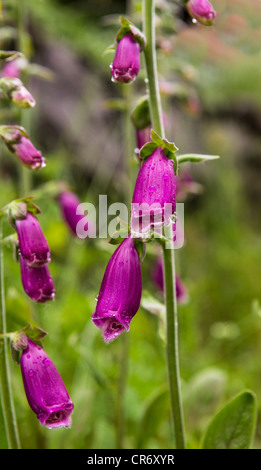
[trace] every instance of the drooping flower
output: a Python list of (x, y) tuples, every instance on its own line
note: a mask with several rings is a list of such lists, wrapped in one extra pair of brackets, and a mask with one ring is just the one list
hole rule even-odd
[[(152, 279), (157, 288), (162, 292), (164, 292), (164, 281), (163, 266), (163, 262), (162, 258), (159, 258), (156, 263), (156, 264), (152, 273)], [(186, 286), (184, 284), (180, 278), (178, 274), (176, 274), (175, 277), (176, 292), (177, 300), (180, 303), (186, 303), (188, 299), (188, 294)]]
[(29, 266), (22, 256), (20, 256), (20, 261), (21, 279), (24, 290), (27, 295), (33, 300), (39, 303), (43, 303), (50, 300), (54, 300), (55, 294), (55, 290), (53, 280), (51, 275), (47, 264), (37, 267)]
[(126, 33), (120, 40), (117, 45), (117, 47), (113, 62), (111, 66), (111, 70), (112, 76), (113, 81), (119, 82), (128, 83), (134, 80), (138, 74), (140, 69), (140, 44), (136, 41), (134, 37), (131, 33)]
[(8, 146), (11, 151), (15, 153), (20, 162), (27, 167), (34, 170), (45, 166), (46, 162), (45, 158), (42, 156), (41, 152), (37, 150), (29, 139), (25, 136), (21, 136), (20, 141), (17, 143), (11, 144)]
[(39, 221), (28, 211), (25, 218), (15, 220), (15, 225), (17, 233), (20, 254), (29, 266), (42, 266), (47, 263), (51, 260), (50, 250), (48, 244), (41, 227)]
[[(70, 191), (64, 189), (58, 196), (58, 202), (61, 209), (62, 214), (63, 218), (73, 234), (77, 236), (77, 227), (78, 223), (83, 217), (83, 215), (77, 213), (77, 208), (81, 202), (76, 195)], [(89, 230), (91, 222), (89, 220), (83, 228), (86, 233)]]
[(188, 11), (192, 18), (194, 18), (200, 23), (206, 26), (211, 26), (213, 23), (216, 17), (216, 13), (213, 7), (209, 1), (207, 0), (189, 0), (186, 5)]
[(141, 269), (139, 255), (135, 246), (135, 240), (129, 236), (122, 241), (110, 259), (105, 271), (101, 286), (95, 311), (91, 317), (95, 325), (102, 330), (104, 340), (108, 342), (115, 339), (125, 330), (129, 330), (131, 320), (138, 311), (141, 299), (142, 287)]
[(176, 195), (175, 197), (176, 188), (175, 177), (173, 165), (173, 160), (167, 158), (162, 148), (158, 146), (151, 155), (146, 158), (141, 167), (138, 174), (132, 200), (132, 205), (131, 228), (133, 233), (146, 233), (153, 227), (159, 226), (163, 224), (169, 224), (171, 216), (174, 214), (176, 205)]
[(30, 339), (28, 337), (27, 347), (22, 351), (20, 363), (24, 387), (28, 402), (31, 408), (36, 415), (41, 424), (49, 428), (69, 427), (71, 423), (71, 416), (74, 406), (60, 375), (52, 361), (44, 350)]

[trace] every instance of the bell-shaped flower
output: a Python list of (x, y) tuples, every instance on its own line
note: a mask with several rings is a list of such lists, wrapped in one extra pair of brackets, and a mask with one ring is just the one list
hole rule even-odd
[(104, 340), (108, 342), (115, 339), (125, 330), (129, 330), (131, 320), (139, 309), (142, 290), (142, 286), (141, 269), (139, 255), (135, 246), (135, 240), (129, 236), (122, 241), (110, 259), (105, 271), (98, 297), (96, 309), (93, 314), (92, 319), (95, 325), (102, 330)]
[(54, 300), (55, 296), (55, 290), (53, 280), (51, 275), (47, 264), (37, 267), (29, 266), (22, 256), (20, 256), (20, 261), (21, 279), (24, 290), (27, 295), (33, 300), (39, 303), (43, 303), (50, 300)]
[(42, 425), (50, 428), (69, 427), (71, 423), (71, 416), (74, 406), (61, 377), (54, 364), (44, 350), (30, 339), (28, 337), (27, 346), (22, 352), (20, 361), (23, 383), (28, 402), (33, 411)]
[(175, 176), (173, 164), (173, 160), (167, 157), (161, 147), (157, 147), (150, 156), (147, 157), (141, 166), (137, 178), (134, 190), (132, 202), (131, 229), (132, 233), (147, 233), (154, 227), (160, 226), (164, 224), (168, 225), (175, 211), (176, 205), (176, 189)]
[(126, 33), (120, 40), (117, 45), (117, 47), (113, 62), (111, 66), (112, 80), (118, 82), (128, 83), (134, 80), (138, 74), (140, 69), (140, 44), (134, 37), (131, 33)]
[(216, 13), (213, 7), (209, 1), (207, 0), (189, 0), (186, 5), (189, 13), (192, 18), (194, 18), (200, 23), (206, 26), (211, 26), (213, 23), (216, 17)]
[(15, 220), (15, 225), (17, 233), (18, 239), (19, 251), (21, 255), (28, 265), (33, 266), (42, 266), (47, 263), (51, 260), (50, 250), (48, 244), (41, 227), (39, 221), (29, 212), (27, 212), (26, 216), (27, 217)]

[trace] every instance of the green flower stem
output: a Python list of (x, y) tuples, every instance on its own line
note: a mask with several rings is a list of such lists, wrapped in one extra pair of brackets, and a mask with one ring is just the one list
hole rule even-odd
[(143, 15), (144, 19), (143, 23), (144, 33), (146, 40), (146, 45), (144, 50), (145, 60), (147, 72), (149, 97), (152, 126), (155, 132), (163, 138), (165, 138), (165, 132), (163, 122), (159, 85), (157, 67), (155, 33), (155, 0), (144, 0), (143, 9)]
[[(185, 436), (182, 404), (181, 399), (178, 345), (178, 318), (175, 279), (175, 267), (174, 248), (170, 248), (167, 241), (163, 247), (164, 277), (164, 286), (166, 310), (167, 340), (167, 363), (171, 408), (171, 416), (175, 438), (176, 448), (181, 449), (185, 449)], [(150, 108), (153, 130), (163, 138), (165, 138), (158, 78), (157, 69), (156, 53), (155, 34), (155, 0), (144, 0), (143, 6), (144, 24), (144, 32), (146, 39), (146, 45), (144, 50), (148, 81)], [(167, 238), (172, 239), (172, 227), (165, 227), (165, 234)]]
[[(27, 50), (25, 35), (26, 9), (26, 0), (19, 0), (17, 3), (17, 20), (18, 40), (18, 44), (17, 46), (19, 51), (26, 56), (27, 54)], [(20, 186), (19, 191), (19, 195), (22, 197), (30, 195), (31, 183), (31, 170), (20, 164), (19, 167), (20, 174), (19, 177), (19, 182)], [(26, 129), (30, 135), (30, 125), (31, 121), (30, 110), (26, 109), (20, 109), (20, 125)]]
[[(0, 304), (0, 335), (1, 333), (0, 342), (0, 387), (1, 403), (5, 427), (8, 445), (9, 449), (19, 449), (20, 445), (17, 425), (16, 420), (15, 411), (13, 403), (10, 374), (8, 356), (8, 339), (6, 336), (6, 314), (5, 303), (4, 280), (3, 250), (1, 242), (0, 245), (0, 297), (1, 295)], [(2, 239), (2, 219), (0, 216), (0, 239)]]
[[(179, 361), (178, 336), (178, 318), (176, 293), (174, 248), (170, 248), (166, 243), (163, 249), (164, 281), (166, 312), (167, 356), (167, 361), (169, 385), (171, 404), (171, 414), (173, 427), (175, 436), (176, 446), (179, 449), (183, 449), (186, 447), (185, 442), (185, 437), (183, 411), (181, 396)], [(170, 226), (165, 228), (165, 233), (171, 240), (172, 232), (172, 226)]]

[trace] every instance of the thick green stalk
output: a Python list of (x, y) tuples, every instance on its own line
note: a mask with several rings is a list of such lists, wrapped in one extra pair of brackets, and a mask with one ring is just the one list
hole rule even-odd
[[(166, 310), (167, 344), (167, 364), (169, 385), (171, 408), (171, 416), (175, 438), (176, 448), (181, 449), (185, 449), (185, 437), (180, 385), (179, 355), (178, 352), (178, 320), (175, 277), (175, 268), (174, 247), (170, 248), (167, 242), (163, 247), (164, 275), (164, 286)], [(147, 72), (150, 109), (153, 129), (157, 133), (164, 139), (165, 135), (163, 121), (157, 69), (155, 34), (155, 0), (144, 0), (143, 8), (144, 20), (144, 32), (146, 39), (146, 46), (144, 52)], [(172, 227), (165, 227), (165, 235), (172, 240)]]
[[(15, 413), (13, 402), (11, 384), (8, 356), (8, 340), (5, 336), (0, 339), (0, 387), (1, 403), (7, 439), (9, 449), (19, 449), (20, 445)], [(3, 250), (2, 243), (0, 243), (0, 291), (1, 299), (0, 316), (0, 334), (6, 334), (6, 314), (5, 303), (4, 280)], [(2, 238), (2, 218), (0, 218), (0, 241)]]

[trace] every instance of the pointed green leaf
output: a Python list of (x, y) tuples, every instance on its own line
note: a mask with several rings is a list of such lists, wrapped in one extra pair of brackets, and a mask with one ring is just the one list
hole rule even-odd
[(234, 398), (220, 410), (210, 423), (203, 439), (202, 448), (205, 449), (249, 449), (253, 439), (255, 427), (256, 415), (256, 399), (254, 393), (248, 390), (242, 392)]
[(137, 448), (141, 449), (146, 448), (145, 445), (147, 440), (156, 435), (162, 421), (168, 417), (169, 409), (169, 395), (167, 387), (160, 387), (153, 392), (151, 396), (149, 396), (145, 404), (141, 421), (138, 428), (137, 443)]
[(221, 158), (217, 155), (213, 155), (195, 154), (184, 154), (177, 156), (177, 159), (178, 163), (190, 162), (193, 163), (208, 161), (209, 161)]

